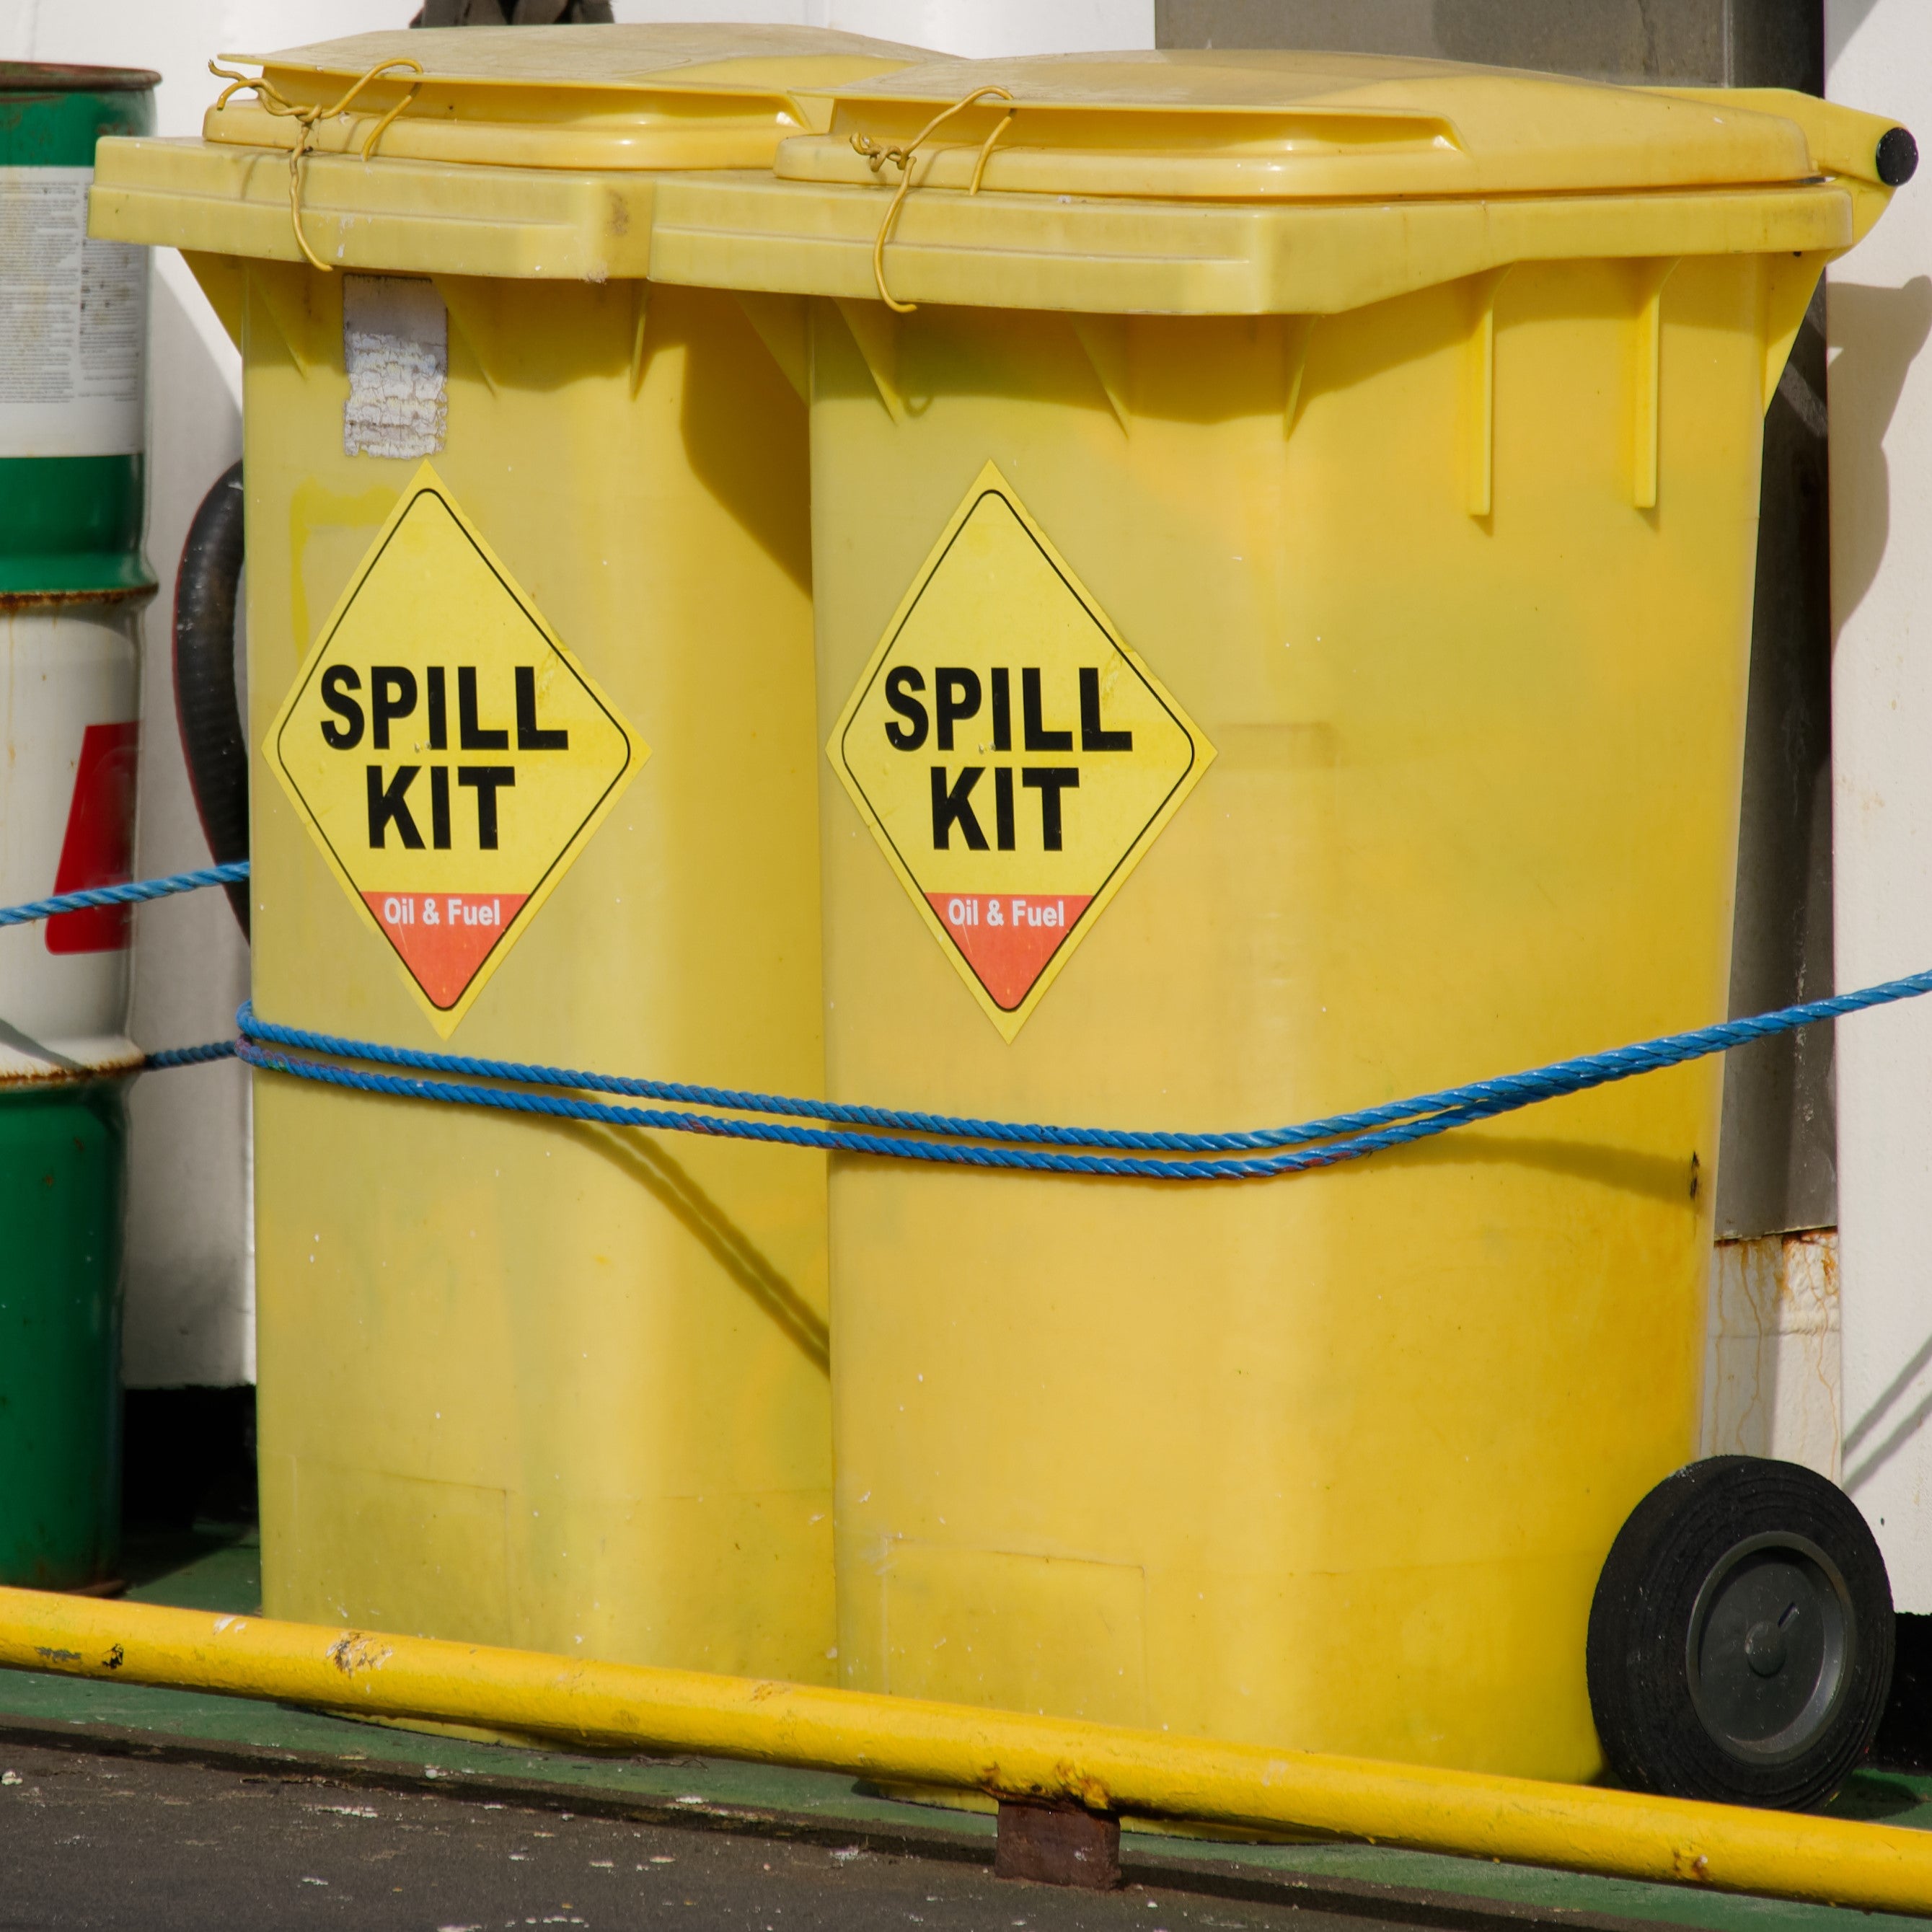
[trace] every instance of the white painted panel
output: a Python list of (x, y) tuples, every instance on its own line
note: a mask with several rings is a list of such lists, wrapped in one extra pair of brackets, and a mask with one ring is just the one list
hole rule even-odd
[[(1900, 194), (1870, 237), (1832, 272), (1828, 300), (1833, 602), (1836, 981), (1847, 989), (1932, 966), (1932, 168)], [(1877, 1532), (1901, 1610), (1932, 1612), (1932, 1005), (1918, 1002), (1839, 1022), (1837, 1034), (1844, 1418), (1844, 1480)], [(1834, 100), (1898, 117), (1932, 146), (1932, 8), (1922, 0), (1827, 0), (1828, 92)]]

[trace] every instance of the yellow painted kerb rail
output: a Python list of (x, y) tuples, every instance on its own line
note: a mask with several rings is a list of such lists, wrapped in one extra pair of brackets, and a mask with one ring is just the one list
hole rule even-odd
[(1096, 1810), (1238, 1826), (1310, 1830), (1407, 1847), (1932, 1916), (1932, 1833), (1474, 1774), (1204, 1741), (1063, 1720), (786, 1684), (562, 1658), (544, 1654), (0, 1588), (0, 1666), (306, 1703), (365, 1716), (424, 1719), (541, 1734), (558, 1741), (758, 1760), (1033, 1800), (1073, 1799)]

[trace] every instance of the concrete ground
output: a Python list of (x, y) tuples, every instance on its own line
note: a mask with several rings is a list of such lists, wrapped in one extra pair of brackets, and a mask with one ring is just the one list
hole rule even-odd
[(862, 1848), (646, 1824), (422, 1792), (372, 1791), (195, 1765), (0, 1744), (0, 1928), (127, 1929), (127, 1932), (223, 1932), (231, 1928), (352, 1928), (362, 1932), (476, 1932), (520, 1925), (740, 1927), (773, 1932), (870, 1932), (870, 1928), (1037, 1928), (1039, 1932), (1179, 1932), (1184, 1928), (1372, 1927), (1391, 1922), (1135, 1886), (1102, 1895), (998, 1881), (977, 1861), (881, 1854)]
[[(1127, 1829), (1121, 1838), (1125, 1889), (1102, 1896), (994, 1880), (991, 1816), (907, 1802), (829, 1774), (686, 1758), (578, 1755), (360, 1724), (279, 1706), (118, 1684), (0, 1671), (0, 1932), (26, 1928), (490, 1928), (548, 1924), (795, 1928), (908, 1925), (1072, 1932), (1072, 1928), (1302, 1928), (1400, 1924), (1490, 1932), (1561, 1926), (1586, 1932), (1674, 1924), (1726, 1932), (1879, 1932), (1918, 1922), (1346, 1844), (1221, 1844)], [(208, 1532), (131, 1550), (130, 1598), (249, 1612), (259, 1608), (258, 1554), (248, 1538)], [(1862, 1772), (1834, 1806), (1840, 1814), (1932, 1828), (1932, 1778)]]

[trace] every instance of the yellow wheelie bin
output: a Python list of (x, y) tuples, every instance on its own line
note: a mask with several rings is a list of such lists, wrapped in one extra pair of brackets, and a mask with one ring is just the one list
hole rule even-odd
[[(202, 140), (110, 141), (98, 155), (94, 232), (181, 248), (243, 352), (255, 1004), (262, 1021), (401, 1048), (818, 1092), (822, 1071), (806, 412), (785, 344), (766, 346), (755, 303), (650, 279), (652, 193), (662, 169), (762, 166), (782, 136), (813, 124), (799, 89), (904, 64), (906, 50), (804, 28), (580, 27), (382, 33), (271, 56), (208, 113)], [(823, 1680), (834, 1669), (824, 1176), (818, 1156), (376, 1097), (264, 1074), (256, 1080), (255, 1172), (264, 1601), (268, 1614), (672, 1665)]]
[[(1904, 169), (1887, 124), (1796, 96), (1634, 91), (1418, 62), (1216, 52), (932, 64), (838, 88), (829, 124), (782, 144), (771, 176), (681, 176), (660, 195), (653, 274), (788, 299), (808, 333), (829, 1089), (834, 1099), (999, 1121), (1205, 1133), (1323, 1118), (1722, 1017), (1726, 989), (1762, 414), (1823, 263), (1864, 232)], [(848, 1685), (1292, 1746), (1574, 1780), (1601, 1768), (1585, 1676), (1586, 1624), (1605, 1554), (1634, 1503), (1696, 1453), (1721, 1064), (1710, 1059), (1314, 1172), (1222, 1182), (979, 1168), (840, 1154), (830, 1176), (839, 1679)]]

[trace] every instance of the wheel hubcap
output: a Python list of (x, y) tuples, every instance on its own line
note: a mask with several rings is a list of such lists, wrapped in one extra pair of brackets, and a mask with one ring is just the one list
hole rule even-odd
[(1800, 1755), (1826, 1730), (1835, 1713), (1848, 1679), (1852, 1638), (1852, 1606), (1844, 1580), (1828, 1556), (1806, 1538), (1774, 1532), (1741, 1540), (1714, 1564), (1699, 1594), (1690, 1622), (1687, 1660), (1694, 1704), (1708, 1733), (1728, 1754), (1749, 1762), (1772, 1765)]
[[(1762, 1620), (1752, 1625), (1744, 1640), (1744, 1656), (1751, 1670), (1760, 1678), (1774, 1676), (1782, 1670), (1788, 1656), (1784, 1634), (1778, 1624)], [(1786, 1617), (1796, 1614), (1796, 1605), (1787, 1606)]]

